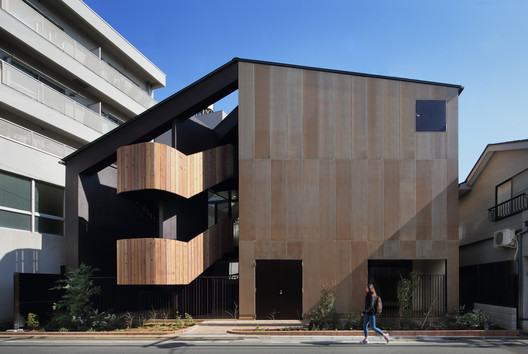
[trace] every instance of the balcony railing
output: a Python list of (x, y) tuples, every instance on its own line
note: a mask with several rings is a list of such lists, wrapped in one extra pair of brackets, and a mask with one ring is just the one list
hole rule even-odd
[(64, 95), (41, 82), (30, 76), (4, 61), (0, 60), (1, 79), (1, 83), (12, 88), (65, 115), (103, 134), (115, 128), (117, 124), (105, 118), (83, 105)]
[(2, 8), (63, 51), (133, 99), (144, 107), (149, 108), (158, 103), (129, 79), (119, 72), (72, 38), (50, 21), (20, 0), (2, 0)]
[(8, 139), (34, 148), (45, 152), (60, 158), (62, 158), (70, 154), (76, 150), (74, 148), (54, 140), (35, 132), (20, 126), (4, 119), (0, 117), (0, 135)]
[(488, 219), (492, 222), (496, 222), (500, 220), (520, 213), (525, 210), (528, 210), (528, 196), (524, 193), (523, 193), (513, 198), (488, 209)]

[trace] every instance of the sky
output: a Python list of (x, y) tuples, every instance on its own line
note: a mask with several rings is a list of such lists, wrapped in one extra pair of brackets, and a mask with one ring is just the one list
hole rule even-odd
[[(522, 0), (279, 0), (83, 0), (99, 15), (167, 75), (167, 87), (155, 91), (155, 99), (161, 101), (236, 57), (316, 67), (461, 85), (465, 88), (459, 99), (459, 182), (464, 181), (488, 144), (528, 138), (528, 1)], [(214, 106), (229, 111), (230, 99)]]

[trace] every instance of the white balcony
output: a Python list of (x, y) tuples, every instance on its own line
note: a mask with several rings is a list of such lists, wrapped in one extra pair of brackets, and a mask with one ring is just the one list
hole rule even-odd
[(15, 90), (81, 123), (86, 126), (91, 128), (99, 133), (104, 134), (115, 128), (117, 124), (109, 120), (81, 104), (53, 89), (4, 61), (0, 60), (1, 80), (1, 84), (10, 87)]
[(77, 42), (54, 24), (41, 15), (21, 0), (2, 0), (2, 9), (16, 18), (37, 33), (90, 70), (130, 97), (144, 107), (149, 108), (158, 103), (144, 91), (118, 71), (102, 60), (86, 48)]
[(76, 150), (74, 148), (49, 138), (33, 131), (20, 126), (4, 119), (0, 117), (0, 136), (47, 153), (59, 158), (62, 158), (70, 154)]

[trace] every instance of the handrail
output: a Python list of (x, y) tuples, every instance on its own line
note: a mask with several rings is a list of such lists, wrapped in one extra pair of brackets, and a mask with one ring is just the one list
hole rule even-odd
[(1, 78), (0, 82), (25, 95), (32, 98), (45, 105), (103, 134), (115, 128), (117, 124), (109, 120), (85, 106), (79, 103), (67, 96), (49, 87), (43, 83), (6, 62), (0, 59)]
[(519, 195), (488, 209), (488, 220), (492, 222), (496, 222), (500, 220), (520, 213), (525, 210), (528, 210), (528, 196), (524, 193)]
[(3, 9), (64, 52), (133, 99), (144, 107), (149, 108), (157, 103), (148, 93), (139, 88), (135, 83), (75, 40), (54, 24), (21, 0), (5, 0), (0, 2)]
[(0, 118), (0, 135), (10, 140), (15, 141), (18, 143), (29, 146), (38, 150), (43, 151), (57, 157), (62, 158), (70, 154), (75, 151), (75, 148), (69, 146), (52, 139), (2, 118)]

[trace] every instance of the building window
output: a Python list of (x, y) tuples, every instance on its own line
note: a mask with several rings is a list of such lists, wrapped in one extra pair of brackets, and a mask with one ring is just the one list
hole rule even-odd
[(101, 116), (105, 117), (105, 118), (114, 123), (118, 125), (122, 124), (123, 122), (122, 120), (118, 118), (114, 115), (106, 112), (103, 110), (101, 112)]
[(0, 170), (0, 227), (9, 228), (55, 235), (64, 235), (64, 190), (62, 188), (5, 172)]
[(49, 79), (38, 72), (21, 63), (17, 61), (12, 59), (9, 63), (21, 71), (39, 81), (51, 88), (59, 92), (64, 95), (66, 94), (66, 90), (58, 84)]
[(232, 191), (224, 191), (216, 192), (208, 191), (208, 227), (211, 227), (222, 220), (228, 217), (232, 219), (238, 219), (238, 191), (230, 190)]
[[(488, 209), (488, 219), (492, 222), (496, 222), (500, 220), (520, 213), (528, 209), (528, 195), (523, 191), (514, 193), (514, 187), (518, 183), (513, 183), (512, 178), (496, 186), (495, 193), (495, 206)], [(518, 190), (519, 189), (524, 187), (517, 186)]]
[(501, 184), (496, 187), (496, 205), (500, 204), (509, 200), (512, 198), (512, 185), (511, 180), (509, 180)]
[(446, 131), (446, 100), (416, 100), (416, 132), (442, 132)]

